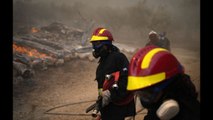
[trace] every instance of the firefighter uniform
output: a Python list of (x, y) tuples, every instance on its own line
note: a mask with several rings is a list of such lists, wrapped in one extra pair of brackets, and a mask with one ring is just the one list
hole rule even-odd
[[(104, 120), (124, 120), (125, 117), (130, 116), (135, 116), (135, 108), (134, 97), (134, 93), (130, 91), (131, 92), (127, 91), (126, 86), (127, 88), (128, 68), (129, 62), (125, 55), (122, 53), (120, 51), (116, 46), (112, 45), (113, 38), (110, 32), (107, 30), (103, 28), (99, 28), (94, 31), (90, 42), (93, 44), (93, 48), (95, 49), (94, 54), (93, 52), (94, 57), (99, 58), (100, 56), (99, 63), (99, 64), (96, 71), (96, 79), (98, 84), (99, 94), (100, 95), (101, 95), (101, 91), (109, 90), (110, 94), (110, 100), (109, 104), (105, 106), (100, 109), (101, 115), (101, 119)], [(109, 75), (118, 71), (119, 72), (119, 76), (117, 82), (117, 86), (119, 86), (115, 89), (111, 87), (115, 81), (114, 79), (106, 80), (106, 75)], [(100, 42), (97, 45), (96, 42)]]

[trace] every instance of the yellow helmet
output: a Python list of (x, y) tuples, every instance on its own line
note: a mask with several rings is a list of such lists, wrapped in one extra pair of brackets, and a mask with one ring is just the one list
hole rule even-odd
[(111, 32), (104, 28), (98, 28), (93, 32), (90, 42), (97, 41), (107, 41), (105, 40), (113, 41), (113, 37), (111, 33), (109, 33)]
[(175, 56), (171, 54), (168, 50), (162, 48), (156, 47), (158, 46), (150, 45), (152, 46), (147, 46), (141, 49), (135, 54), (131, 60), (129, 67), (128, 79), (127, 90), (140, 90), (154, 85), (161, 82), (165, 81), (174, 76), (181, 73), (184, 73), (184, 69)]

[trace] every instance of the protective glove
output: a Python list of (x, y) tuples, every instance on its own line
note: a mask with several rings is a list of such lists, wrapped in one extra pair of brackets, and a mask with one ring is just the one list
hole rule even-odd
[(102, 107), (104, 107), (110, 103), (111, 99), (111, 97), (110, 99), (111, 94), (109, 90), (106, 90), (101, 93), (102, 99)]

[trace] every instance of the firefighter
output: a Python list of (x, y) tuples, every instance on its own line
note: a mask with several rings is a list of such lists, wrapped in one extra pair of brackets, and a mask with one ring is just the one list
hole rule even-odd
[(184, 72), (184, 68), (173, 54), (167, 50), (162, 48), (150, 45), (152, 46), (147, 46), (141, 49), (135, 54), (131, 60), (129, 67), (129, 72), (127, 90), (132, 91), (138, 91), (135, 93), (139, 96), (142, 106), (148, 110), (147, 114), (144, 118), (144, 120), (200, 120), (200, 103), (198, 99), (198, 94), (195, 87), (190, 78), (191, 77)]
[(171, 53), (170, 41), (166, 36), (166, 32), (161, 32), (163, 33), (159, 33), (159, 39), (162, 44), (161, 43), (162, 46), (161, 47), (166, 49), (170, 51)]
[[(96, 78), (98, 85), (99, 96), (102, 96), (102, 103), (100, 111), (102, 120), (124, 120), (126, 116), (127, 117), (135, 116), (135, 108), (134, 97), (134, 93), (126, 90), (127, 85), (128, 69), (129, 62), (127, 58), (117, 47), (112, 44), (113, 39), (114, 40), (112, 35), (110, 31), (104, 28), (97, 28), (93, 33), (90, 42), (92, 43), (93, 49), (93, 55), (95, 58), (99, 58), (99, 64), (96, 70)], [(116, 87), (111, 87), (114, 85), (115, 81), (115, 77), (111, 77), (114, 79), (111, 79), (108, 77), (110, 74), (118, 72)]]
[(166, 34), (166, 32), (164, 32), (160, 34), (159, 34), (156, 32), (152, 30), (149, 34), (149, 38), (148, 43), (144, 46), (153, 45), (157, 46), (163, 48), (164, 48), (170, 51), (171, 50), (170, 47), (170, 43), (169, 39), (165, 36)]

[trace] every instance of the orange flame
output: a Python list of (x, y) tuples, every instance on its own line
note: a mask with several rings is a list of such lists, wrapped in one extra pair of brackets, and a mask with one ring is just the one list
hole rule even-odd
[(19, 46), (14, 43), (13, 44), (13, 50), (16, 52), (18, 52), (22, 54), (25, 54), (31, 57), (41, 58), (45, 58), (48, 56), (46, 54), (38, 52), (36, 49), (34, 49), (27, 47)]
[(37, 28), (33, 27), (31, 29), (32, 34), (33, 33), (37, 33), (39, 30)]

